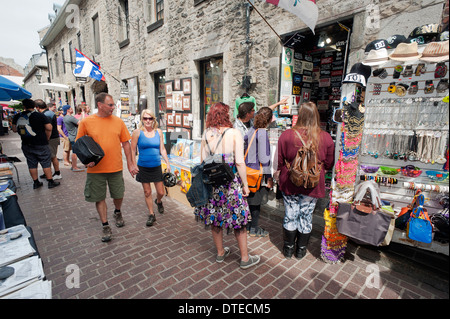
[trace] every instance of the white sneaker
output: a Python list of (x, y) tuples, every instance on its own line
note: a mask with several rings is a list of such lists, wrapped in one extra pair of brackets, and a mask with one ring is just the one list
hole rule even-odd
[(53, 174), (52, 178), (54, 179), (52, 180), (58, 180), (62, 179), (62, 175), (60, 173), (59, 175)]

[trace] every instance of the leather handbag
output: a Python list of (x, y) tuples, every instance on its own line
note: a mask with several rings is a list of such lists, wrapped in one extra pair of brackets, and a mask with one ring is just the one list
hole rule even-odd
[(209, 149), (209, 156), (204, 160), (203, 173), (202, 175), (204, 184), (211, 185), (217, 187), (230, 183), (234, 178), (234, 174), (232, 169), (228, 163), (226, 163), (222, 154), (214, 154), (220, 144), (225, 134), (229, 129), (226, 129), (222, 134), (213, 152), (212, 151), (207, 140), (205, 139), (207, 148)]
[[(260, 189), (263, 176), (263, 170), (261, 162), (260, 164), (260, 168), (259, 170), (246, 166), (247, 178), (248, 185), (250, 192), (254, 193), (258, 191)], [(258, 129), (254, 132), (254, 133), (250, 142), (247, 148), (245, 155), (244, 160), (246, 159), (251, 145), (257, 133)]]
[(93, 162), (97, 165), (105, 155), (103, 150), (98, 143), (96, 143), (94, 139), (90, 136), (85, 135), (77, 139), (72, 148), (74, 154), (75, 153), (82, 163), (86, 165)]

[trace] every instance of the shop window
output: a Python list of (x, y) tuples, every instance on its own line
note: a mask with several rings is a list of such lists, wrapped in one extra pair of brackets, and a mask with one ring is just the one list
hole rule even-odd
[(210, 108), (214, 103), (223, 101), (223, 60), (220, 56), (219, 58), (213, 58), (203, 61), (202, 60), (200, 64), (201, 70), (201, 80), (200, 78), (201, 86), (201, 102), (200, 104), (201, 108), (200, 112), (201, 128), (202, 133), (205, 130), (206, 116)]
[(164, 24), (164, 0), (146, 0), (145, 7), (145, 13), (146, 19), (148, 23), (147, 30), (147, 32), (150, 32), (160, 27)]
[(159, 125), (162, 130), (166, 130), (166, 108), (165, 87), (165, 72), (159, 73), (154, 73), (155, 93), (155, 114), (158, 120)]
[(100, 54), (101, 52), (100, 36), (99, 17), (97, 13), (92, 19), (93, 23), (93, 35), (95, 51), (95, 54)]
[(118, 29), (119, 43), (119, 47), (121, 48), (129, 44), (129, 34), (130, 30), (129, 17), (129, 11), (128, 0), (121, 0), (120, 2), (119, 0), (118, 13)]

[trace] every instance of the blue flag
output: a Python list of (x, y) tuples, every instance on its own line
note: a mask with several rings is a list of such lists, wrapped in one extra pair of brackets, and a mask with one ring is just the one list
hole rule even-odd
[(95, 63), (82, 53), (79, 50), (75, 49), (76, 51), (76, 66), (73, 72), (74, 75), (78, 77), (90, 77), (96, 80), (101, 81), (105, 81), (105, 78), (100, 70), (100, 66)]

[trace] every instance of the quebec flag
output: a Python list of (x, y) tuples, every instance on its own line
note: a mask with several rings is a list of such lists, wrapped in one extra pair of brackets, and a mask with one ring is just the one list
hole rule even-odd
[(100, 70), (100, 66), (95, 63), (78, 50), (76, 48), (76, 66), (74, 70), (73, 69), (73, 74), (78, 77), (90, 77), (96, 80), (101, 81), (105, 81), (105, 78)]

